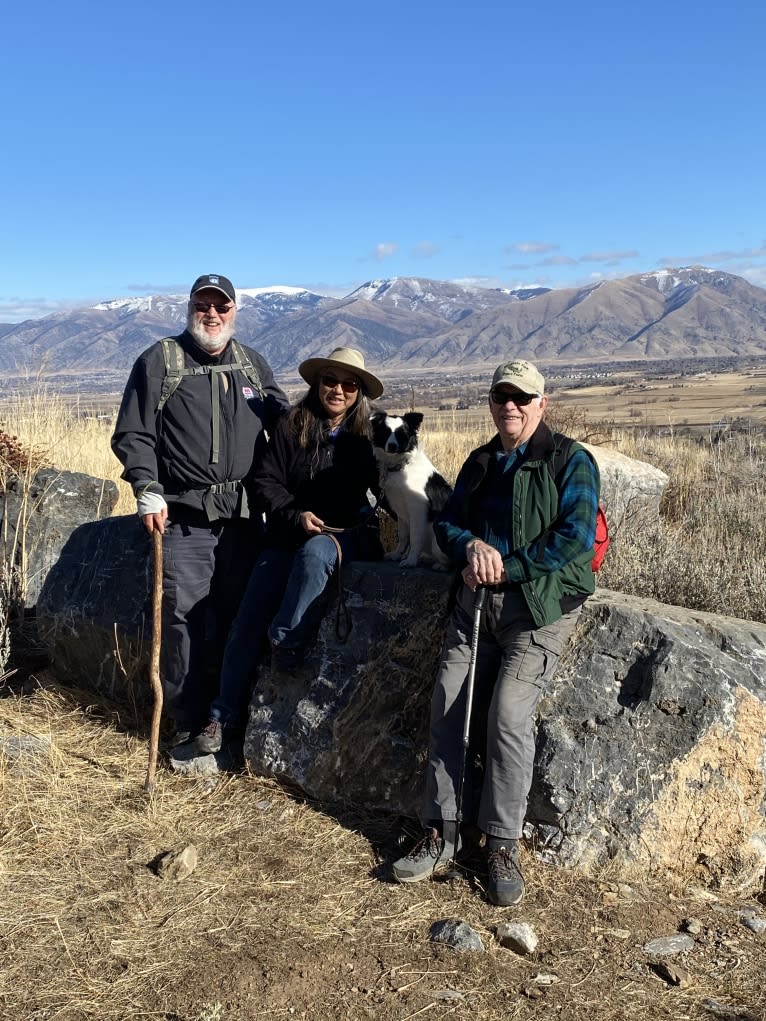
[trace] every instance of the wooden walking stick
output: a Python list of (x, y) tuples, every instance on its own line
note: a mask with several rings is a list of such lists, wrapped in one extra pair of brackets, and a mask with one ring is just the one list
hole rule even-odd
[(153, 543), (153, 582), (152, 605), (152, 637), (150, 671), (150, 680), (154, 697), (149, 743), (149, 759), (144, 789), (148, 794), (153, 792), (155, 775), (159, 751), (159, 737), (161, 717), (163, 705), (163, 690), (160, 676), (161, 624), (163, 586), (163, 566), (162, 533), (155, 528), (152, 533)]

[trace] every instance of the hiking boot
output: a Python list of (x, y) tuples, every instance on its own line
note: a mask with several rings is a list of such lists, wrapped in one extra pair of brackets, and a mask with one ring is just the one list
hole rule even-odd
[(189, 750), (201, 755), (214, 754), (220, 751), (223, 743), (223, 725), (218, 721), (214, 720), (210, 720), (200, 733), (185, 747)]
[(401, 883), (417, 882), (431, 877), (436, 872), (446, 867), (456, 852), (454, 837), (455, 823), (445, 824), (446, 839), (436, 827), (429, 827), (424, 830), (421, 838), (409, 853), (393, 863), (392, 872), (395, 879)]
[(488, 857), (488, 885), (487, 896), (491, 903), (500, 906), (511, 906), (520, 902), (525, 892), (525, 885), (519, 862), (518, 841), (490, 838)]

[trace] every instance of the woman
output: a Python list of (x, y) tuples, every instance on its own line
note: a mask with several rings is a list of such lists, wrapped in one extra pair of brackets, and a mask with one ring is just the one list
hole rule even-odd
[[(371, 554), (361, 547), (360, 539), (370, 534), (364, 523), (372, 518), (368, 490), (378, 495), (378, 472), (372, 448), (369, 401), (383, 394), (382, 381), (365, 369), (363, 355), (353, 348), (337, 348), (327, 357), (310, 358), (298, 366), (301, 377), (310, 385), (307, 393), (278, 423), (253, 482), (257, 510), (266, 513), (266, 538), (227, 641), (218, 696), (211, 705), (209, 723), (192, 743), (195, 754), (211, 754), (221, 749), (224, 725), (237, 731), (244, 723), (253, 675), (267, 638), (271, 646), (272, 670), (290, 673), (302, 667), (305, 647), (314, 639), (322, 614), (322, 595), (338, 560), (337, 538), (344, 560)], [(324, 529), (343, 529), (333, 539)]]

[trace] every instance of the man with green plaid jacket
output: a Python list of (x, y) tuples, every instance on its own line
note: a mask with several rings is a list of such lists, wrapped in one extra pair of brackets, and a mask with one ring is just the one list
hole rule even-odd
[(467, 676), (471, 653), (474, 593), (480, 585), (488, 588), (477, 649), (470, 757), (483, 761), (483, 779), (472, 769), (465, 778), (461, 818), (475, 819), (485, 835), (488, 858), (488, 897), (493, 904), (515, 905), (525, 893), (518, 851), (534, 764), (536, 707), (586, 599), (595, 589), (592, 562), (600, 477), (595, 462), (583, 447), (573, 442), (564, 468), (555, 480), (550, 466), (557, 441), (542, 419), (547, 404), (543, 377), (533, 364), (519, 359), (496, 368), (488, 403), (498, 435), (470, 454), (458, 476), (453, 497), (434, 527), (439, 545), (462, 572), (431, 703), (430, 749), (423, 814), (424, 834), (411, 852), (394, 863), (393, 874), (400, 882), (415, 882), (428, 877), (453, 858), (461, 844), (457, 824), (456, 792), (460, 784)]

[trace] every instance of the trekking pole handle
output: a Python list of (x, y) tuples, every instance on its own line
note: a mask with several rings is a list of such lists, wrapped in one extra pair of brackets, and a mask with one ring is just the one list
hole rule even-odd
[(474, 609), (479, 611), (483, 610), (486, 602), (487, 592), (488, 590), (486, 585), (478, 585), (474, 594)]

